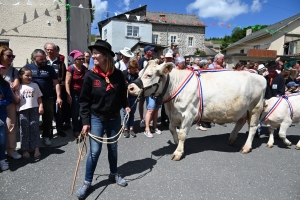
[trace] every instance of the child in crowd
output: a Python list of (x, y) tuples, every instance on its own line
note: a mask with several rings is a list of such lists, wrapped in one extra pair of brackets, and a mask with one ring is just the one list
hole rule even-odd
[(285, 93), (286, 95), (294, 93), (298, 93), (299, 92), (298, 88), (299, 84), (296, 84), (296, 83), (292, 81), (293, 82), (288, 82), (290, 83), (286, 84), (286, 89)]
[[(134, 114), (136, 110), (137, 105), (136, 102), (136, 96), (133, 96), (129, 94), (128, 97), (128, 107), (132, 108), (129, 114), (129, 118), (126, 124), (125, 123), (124, 136), (125, 138), (129, 138), (131, 134), (132, 137), (136, 137), (136, 135), (133, 129), (134, 121)], [(123, 74), (126, 81), (127, 85), (132, 83), (132, 82), (138, 78), (138, 62), (135, 60), (131, 60), (129, 64), (128, 69), (123, 71)], [(124, 108), (123, 111), (123, 120), (126, 114), (126, 110)], [(129, 131), (128, 129), (129, 127)]]
[(30, 158), (29, 150), (34, 148), (34, 156), (36, 159), (40, 158), (41, 154), (39, 150), (40, 145), (41, 145), (40, 141), (39, 122), (39, 114), (43, 114), (44, 110), (43, 109), (43, 104), (41, 98), (42, 94), (38, 85), (32, 82), (32, 71), (28, 68), (24, 67), (19, 70), (19, 76), (21, 84), (19, 90), (19, 104), (17, 108), (19, 112), (20, 129), (21, 141), (21, 149), (23, 152), (23, 158)]
[(6, 106), (12, 103), (13, 99), (12, 92), (10, 88), (10, 84), (4, 80), (3, 76), (2, 75), (1, 70), (2, 68), (6, 69), (5, 68), (4, 66), (0, 64), (0, 167), (2, 171), (7, 170), (9, 167), (8, 163), (5, 161), (6, 141), (6, 125), (7, 111)]

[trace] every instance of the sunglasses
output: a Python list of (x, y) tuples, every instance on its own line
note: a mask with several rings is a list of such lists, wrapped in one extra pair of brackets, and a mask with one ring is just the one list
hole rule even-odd
[(9, 58), (15, 58), (17, 56), (13, 55), (9, 55), (3, 54), (5, 55)]
[(86, 59), (84, 58), (79, 58), (75, 60), (79, 60), (84, 61)]

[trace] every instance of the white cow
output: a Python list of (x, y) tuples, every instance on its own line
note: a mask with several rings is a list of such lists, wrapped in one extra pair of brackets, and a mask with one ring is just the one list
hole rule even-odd
[[(259, 125), (259, 118), (263, 108), (263, 99), (266, 87), (266, 80), (261, 76), (247, 72), (225, 71), (223, 72), (205, 72), (201, 73), (201, 78), (203, 107), (202, 121), (213, 122), (221, 124), (236, 122), (235, 127), (231, 133), (229, 139), (231, 145), (236, 141), (238, 133), (245, 123), (247, 118), (249, 126), (249, 134), (246, 142), (242, 149), (242, 153), (246, 153), (250, 152), (254, 135)], [(184, 142), (193, 123), (199, 119), (198, 117), (200, 105), (198, 94), (199, 90), (198, 83), (198, 76), (194, 75), (178, 95), (170, 101), (164, 104), (166, 112), (170, 120), (169, 129), (173, 136), (174, 142), (178, 145), (172, 157), (173, 160), (179, 160), (183, 154), (184, 150)], [(165, 88), (167, 90), (163, 96), (163, 100), (167, 99), (177, 91), (185, 80), (193, 73), (191, 70), (182, 70), (172, 69), (174, 64), (168, 63), (161, 65), (157, 65), (157, 59), (149, 62), (148, 66), (140, 72), (140, 79), (127, 87), (130, 94), (137, 95), (143, 90), (146, 97), (156, 92), (154, 96), (160, 95)], [(168, 76), (169, 73), (169, 84), (167, 80)], [(178, 126), (178, 133), (175, 131)]]
[[(300, 123), (300, 94), (294, 94), (287, 96), (287, 100), (282, 97), (274, 97), (270, 99), (265, 101), (265, 107), (261, 116), (262, 123), (268, 126), (269, 135), (269, 139), (266, 147), (273, 147), (274, 142), (274, 138), (273, 133), (276, 128), (280, 127), (279, 132), (279, 136), (283, 141), (286, 145), (291, 146), (292, 144), (286, 137), (286, 132), (292, 123)], [(300, 149), (300, 140), (296, 146), (296, 149)]]

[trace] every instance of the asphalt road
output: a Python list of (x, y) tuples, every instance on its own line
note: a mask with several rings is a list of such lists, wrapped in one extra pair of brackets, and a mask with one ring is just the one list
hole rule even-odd
[[(266, 148), (267, 137), (254, 139), (252, 152), (244, 155), (238, 152), (246, 140), (246, 126), (240, 131), (238, 140), (233, 147), (227, 144), (230, 132), (233, 128), (233, 124), (228, 124), (227, 127), (217, 125), (207, 131), (199, 131), (193, 126), (185, 143), (185, 154), (181, 161), (172, 161), (171, 156), (176, 147), (169, 131), (164, 128), (162, 135), (157, 135), (153, 138), (145, 138), (140, 127), (136, 129), (138, 133), (136, 138), (122, 138), (119, 142), (119, 158), (118, 163), (119, 171), (129, 183), (128, 187), (123, 188), (109, 182), (106, 177), (109, 172), (106, 147), (104, 145), (94, 176), (93, 185), (86, 199), (198, 199), (217, 199), (258, 200), (256, 199), (275, 200), (300, 200), (300, 172), (299, 167), (300, 151), (295, 149), (295, 145), (300, 138), (299, 125), (289, 128), (287, 136), (294, 146), (286, 147), (281, 140), (275, 139), (274, 148)], [(69, 129), (67, 138), (58, 137), (54, 138), (52, 147), (41, 147), (42, 160), (27, 159), (15, 160), (9, 159), (10, 167), (8, 171), (0, 172), (0, 200), (28, 199), (43, 200), (58, 200), (77, 199), (75, 194), (70, 195), (71, 186), (78, 154), (78, 147)], [(74, 194), (81, 185), (84, 179), (85, 164), (86, 158), (80, 164)]]

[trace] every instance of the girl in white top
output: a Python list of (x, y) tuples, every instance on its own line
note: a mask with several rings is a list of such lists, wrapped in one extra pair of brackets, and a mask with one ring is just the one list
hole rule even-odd
[(34, 148), (34, 156), (37, 160), (41, 155), (39, 149), (40, 145), (41, 145), (40, 141), (39, 120), (39, 115), (43, 114), (44, 110), (43, 111), (42, 97), (41, 99), (42, 94), (38, 85), (32, 82), (32, 73), (30, 69), (24, 67), (19, 70), (19, 76), (21, 85), (20, 86), (18, 94), (19, 94), (19, 105), (16, 107), (20, 114), (19, 118), (20, 124), (21, 145), (21, 149), (23, 152), (23, 158), (30, 158), (29, 150)]

